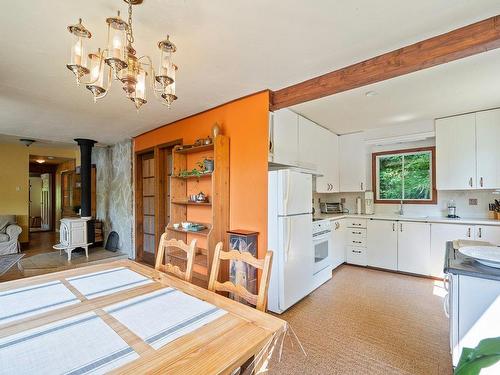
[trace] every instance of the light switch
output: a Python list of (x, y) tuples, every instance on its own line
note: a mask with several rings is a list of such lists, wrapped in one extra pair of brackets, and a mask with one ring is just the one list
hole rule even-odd
[(469, 198), (469, 205), (472, 206), (477, 206), (478, 204), (478, 199), (474, 198)]

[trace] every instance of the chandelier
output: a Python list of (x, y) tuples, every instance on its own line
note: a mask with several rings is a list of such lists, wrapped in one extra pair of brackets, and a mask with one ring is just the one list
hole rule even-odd
[(74, 36), (71, 52), (71, 61), (66, 67), (73, 72), (76, 78), (77, 85), (83, 84), (92, 93), (94, 102), (106, 96), (113, 81), (119, 81), (127, 97), (134, 103), (137, 110), (147, 102), (146, 95), (146, 88), (148, 84), (154, 96), (163, 104), (170, 107), (173, 101), (177, 99), (175, 92), (175, 75), (178, 68), (172, 61), (172, 57), (176, 50), (176, 46), (168, 38), (157, 43), (160, 53), (157, 75), (154, 69), (152, 59), (148, 56), (136, 57), (136, 52), (133, 46), (134, 40), (132, 21), (132, 15), (133, 5), (141, 4), (143, 0), (124, 0), (128, 5), (128, 23), (121, 19), (119, 10), (116, 17), (111, 17), (106, 19), (108, 33), (107, 48), (103, 49), (99, 48), (96, 52), (86, 54), (86, 43), (92, 35), (79, 18), (79, 23), (68, 27), (68, 31)]

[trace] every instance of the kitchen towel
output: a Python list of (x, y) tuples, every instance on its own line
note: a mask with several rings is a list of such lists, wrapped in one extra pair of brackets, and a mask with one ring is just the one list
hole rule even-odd
[(81, 302), (72, 292), (63, 285), (61, 281), (53, 281), (51, 282), (0, 292), (0, 325), (43, 313)]
[(103, 271), (67, 278), (67, 281), (88, 299), (93, 299), (99, 297), (109, 295), (121, 291), (152, 283), (154, 281), (125, 267), (120, 267)]
[(156, 350), (172, 341), (197, 329), (206, 324), (211, 322), (227, 313), (226, 311), (199, 299), (193, 297), (173, 288), (167, 288), (106, 307), (104, 310), (118, 320)]
[(102, 374), (119, 367), (138, 358), (138, 354), (111, 328), (99, 317), (93, 311), (6, 337), (0, 339), (0, 375), (14, 374), (18, 375), (27, 374), (69, 374), (73, 375), (82, 374)]

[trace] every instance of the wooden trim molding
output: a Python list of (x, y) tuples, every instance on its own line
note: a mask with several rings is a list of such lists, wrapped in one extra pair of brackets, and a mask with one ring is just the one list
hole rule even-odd
[(430, 147), (424, 147), (407, 149), (403, 149), (387, 151), (372, 153), (372, 186), (374, 193), (374, 204), (399, 204), (401, 200), (388, 200), (378, 199), (377, 168), (376, 158), (379, 156), (388, 155), (395, 155), (405, 153), (411, 153), (425, 151), (431, 151), (431, 164), (432, 182), (432, 200), (403, 200), (403, 203), (408, 204), (437, 204), (437, 200), (438, 194), (436, 187), (436, 165), (435, 146)]
[(270, 109), (273, 111), (363, 86), (453, 61), (500, 47), (500, 14), (492, 17), (419, 42), (375, 57), (276, 91), (271, 93), (270, 102)]

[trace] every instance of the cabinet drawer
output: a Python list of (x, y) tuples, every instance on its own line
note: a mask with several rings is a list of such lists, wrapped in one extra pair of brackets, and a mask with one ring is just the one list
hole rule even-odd
[(366, 228), (367, 224), (367, 220), (365, 219), (348, 218), (347, 221), (347, 227), (350, 228)]
[(355, 239), (362, 238), (366, 238), (367, 234), (367, 229), (363, 228), (348, 228), (348, 235), (349, 239)]
[(360, 237), (355, 238), (351, 237), (350, 236), (347, 240), (347, 246), (366, 247), (366, 238)]
[(346, 262), (352, 264), (360, 265), (365, 266), (367, 265), (367, 258), (366, 249), (353, 246), (347, 246), (346, 249)]

